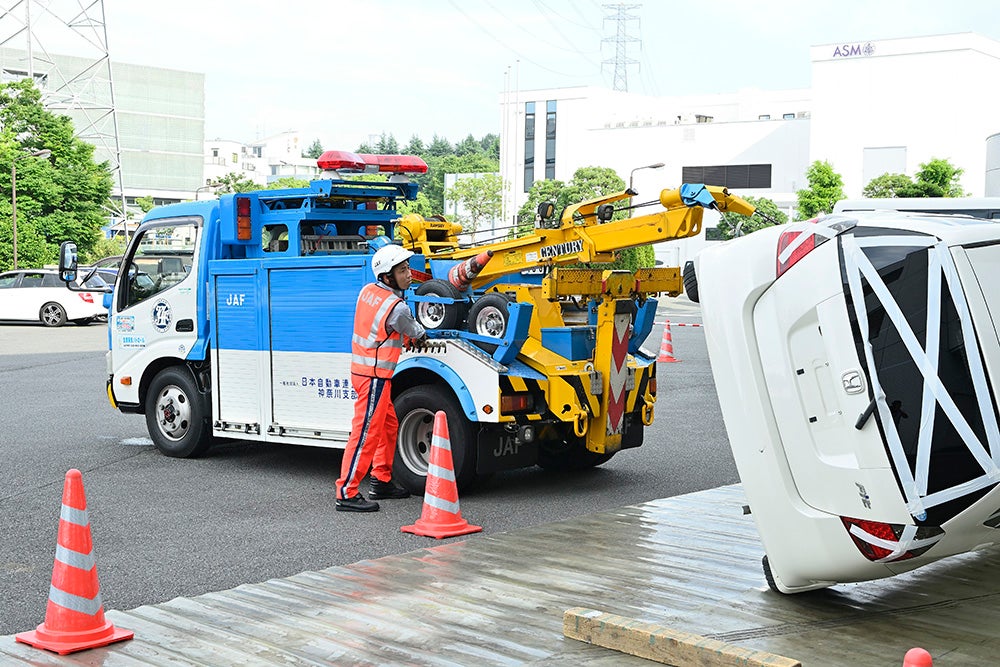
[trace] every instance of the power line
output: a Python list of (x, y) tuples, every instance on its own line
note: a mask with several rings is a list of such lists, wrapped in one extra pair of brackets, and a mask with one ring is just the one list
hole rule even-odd
[[(546, 47), (583, 56), (592, 64), (597, 65), (591, 58), (594, 52), (588, 53), (582, 51), (574, 45), (570, 49), (548, 41), (548, 37), (542, 36), (538, 36), (525, 27), (522, 22), (513, 20), (506, 15), (502, 10), (489, 0), (485, 0), (486, 4), (498, 14), (521, 31), (539, 43), (545, 44)], [(546, 16), (542, 15), (549, 24), (552, 23)]]
[[(647, 64), (646, 70), (651, 86), (651, 90), (646, 93), (657, 96), (661, 94), (661, 88), (655, 76), (655, 67), (653, 67), (647, 53), (640, 43), (640, 59)], [(641, 62), (640, 65), (639, 73), (642, 80), (646, 81)]]
[(586, 75), (572, 74), (558, 71), (539, 63), (524, 55), (499, 38), (495, 35), (481, 23), (462, 9), (454, 0), (448, 0), (452, 7), (491, 38), (503, 47), (515, 55), (520, 59), (530, 63), (541, 69), (560, 76), (575, 78), (581, 78)]

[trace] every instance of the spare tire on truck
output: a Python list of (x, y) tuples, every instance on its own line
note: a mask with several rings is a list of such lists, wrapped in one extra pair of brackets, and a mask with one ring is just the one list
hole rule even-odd
[(434, 330), (456, 329), (460, 326), (465, 314), (466, 305), (459, 290), (446, 280), (433, 279), (420, 284), (415, 290), (415, 296), (437, 296), (455, 300), (455, 303), (438, 303), (426, 301), (416, 301), (414, 310), (416, 319), (425, 329)]

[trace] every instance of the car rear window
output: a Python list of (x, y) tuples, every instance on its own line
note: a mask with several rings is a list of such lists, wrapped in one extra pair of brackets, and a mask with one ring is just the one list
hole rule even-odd
[[(954, 294), (938, 265), (930, 260), (935, 247), (904, 244), (894, 245), (892, 238), (883, 238), (880, 245), (859, 248), (879, 276), (894, 304), (926, 356), (912, 354), (890, 312), (865, 276), (860, 276), (864, 307), (857, 309), (851, 283), (852, 260), (844, 261), (844, 237), (841, 241), (841, 267), (851, 326), (859, 358), (866, 359), (865, 343), (871, 344), (866, 370), (870, 387), (880, 385), (884, 391), (886, 412), (875, 411), (876, 422), (905, 495), (907, 485), (916, 482), (921, 497), (937, 494), (940, 501), (928, 506), (922, 523), (938, 525), (960, 513), (989, 491), (996, 484), (974, 483), (964, 492), (955, 488), (983, 478), (984, 470), (956, 426), (953, 412), (951, 418), (942, 407), (939, 392), (936, 401), (925, 393), (925, 377), (917, 362), (936, 366), (936, 376), (960, 415), (977, 439), (988, 449), (982, 397), (977, 396), (969, 355), (982, 359), (977, 340), (964, 334)], [(892, 430), (896, 433), (909, 468), (908, 474), (898, 469), (892, 451)], [(995, 424), (997, 418), (990, 380), (981, 373), (980, 384), (989, 392), (986, 420)], [(921, 456), (918, 447), (921, 429), (930, 427), (930, 449)], [(866, 315), (867, 342), (857, 316), (858, 310)], [(934, 262), (951, 260), (946, 250), (935, 255)], [(911, 238), (915, 235), (893, 231), (894, 238)], [(933, 349), (928, 349), (928, 335), (938, 337)], [(955, 285), (959, 299), (964, 307), (961, 285)], [(928, 326), (929, 313), (933, 315), (939, 303), (939, 311)], [(891, 424), (884, 423), (883, 414), (891, 415)], [(935, 392), (934, 383), (930, 383), (929, 392)], [(932, 270), (939, 274), (932, 282)]]

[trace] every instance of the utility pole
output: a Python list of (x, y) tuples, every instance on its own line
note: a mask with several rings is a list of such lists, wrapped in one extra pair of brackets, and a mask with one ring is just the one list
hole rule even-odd
[(615, 24), (615, 36), (602, 39), (602, 43), (614, 43), (615, 53), (613, 58), (602, 61), (602, 65), (614, 65), (613, 91), (628, 92), (628, 85), (627, 66), (638, 64), (638, 60), (627, 58), (627, 47), (629, 43), (639, 42), (640, 40), (627, 34), (627, 22), (632, 21), (639, 21), (638, 17), (629, 14), (630, 11), (641, 8), (641, 4), (632, 4), (628, 5), (621, 3), (613, 5), (603, 5), (604, 9), (611, 13), (604, 18), (605, 23), (612, 20)]

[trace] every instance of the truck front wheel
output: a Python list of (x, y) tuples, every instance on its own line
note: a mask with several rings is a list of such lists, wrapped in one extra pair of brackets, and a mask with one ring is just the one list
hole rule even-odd
[(212, 443), (209, 405), (205, 396), (199, 391), (192, 375), (186, 368), (175, 366), (160, 371), (154, 378), (147, 393), (145, 404), (145, 413), (148, 431), (155, 445), (163, 455), (185, 458), (201, 456)]
[(402, 393), (393, 401), (399, 424), (393, 471), (393, 479), (414, 494), (423, 494), (430, 456), (435, 414), (439, 410), (444, 412), (446, 416), (456, 484), (460, 491), (471, 487), (476, 479), (476, 433), (470, 421), (465, 417), (457, 401), (449, 391), (436, 386), (426, 385), (409, 388)]

